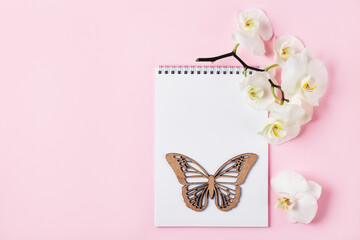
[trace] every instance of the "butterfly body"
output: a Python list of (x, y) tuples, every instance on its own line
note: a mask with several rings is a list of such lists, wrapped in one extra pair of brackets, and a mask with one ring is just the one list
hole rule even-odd
[(215, 179), (213, 175), (210, 175), (208, 179), (209, 191), (209, 195), (210, 199), (213, 199), (215, 195)]
[(239, 200), (241, 192), (239, 185), (243, 183), (249, 171), (257, 159), (257, 155), (253, 153), (248, 153), (239, 155), (229, 160), (222, 165), (214, 175), (207, 174), (207, 171), (194, 160), (184, 155), (176, 153), (170, 153), (166, 155), (167, 161), (174, 171), (178, 179), (179, 183), (183, 185), (182, 190), (182, 194), (186, 206), (195, 211), (203, 211), (206, 207), (209, 199), (215, 199), (215, 203), (218, 209), (222, 211), (227, 211), (235, 207)]

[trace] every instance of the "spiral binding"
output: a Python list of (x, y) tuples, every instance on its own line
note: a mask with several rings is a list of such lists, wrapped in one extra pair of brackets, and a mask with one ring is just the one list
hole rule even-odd
[[(196, 75), (201, 74), (218, 75), (220, 74), (225, 75), (225, 74), (234, 75), (232, 74), (238, 75), (243, 74), (243, 70), (245, 70), (241, 67), (233, 66), (160, 66), (156, 68), (156, 73), (159, 74), (171, 74), (169, 75), (178, 74), (183, 74)], [(252, 70), (248, 70), (247, 72), (248, 74), (252, 74)]]

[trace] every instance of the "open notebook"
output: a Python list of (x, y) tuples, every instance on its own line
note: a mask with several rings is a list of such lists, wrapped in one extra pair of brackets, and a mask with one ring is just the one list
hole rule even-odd
[[(234, 67), (160, 67), (156, 70), (155, 119), (155, 226), (207, 226), (230, 227), (268, 227), (268, 145), (264, 138), (257, 133), (266, 123), (267, 111), (254, 111), (245, 103), (243, 94), (239, 88), (239, 84), (243, 79), (242, 68)], [(258, 157), (244, 181), (240, 186), (241, 192), (237, 206), (228, 211), (221, 211), (216, 205), (216, 199), (205, 195), (201, 201), (207, 200), (207, 205), (204, 210), (196, 211), (188, 207), (183, 195), (183, 186), (166, 158), (168, 153), (179, 153), (194, 160), (205, 169), (209, 175), (216, 173), (220, 166), (230, 159), (240, 154), (247, 153), (255, 153)]]

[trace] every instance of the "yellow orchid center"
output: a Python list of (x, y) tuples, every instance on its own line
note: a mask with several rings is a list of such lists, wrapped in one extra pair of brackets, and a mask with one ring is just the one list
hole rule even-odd
[(280, 57), (285, 60), (286, 60), (292, 55), (296, 52), (295, 51), (288, 42), (284, 42), (281, 46), (279, 52)]
[(301, 84), (304, 91), (309, 92), (314, 92), (317, 87), (317, 85), (315, 81), (311, 76), (306, 76), (308, 77), (305, 77)]
[(254, 101), (255, 100), (260, 99), (264, 94), (264, 90), (260, 88), (255, 87), (251, 87), (250, 89), (249, 87), (248, 94), (250, 99)]
[(285, 59), (289, 58), (289, 57), (291, 54), (290, 50), (291, 50), (290, 46), (288, 46), (286, 47), (282, 49), (281, 48), (281, 53), (280, 53), (283, 58)]
[(275, 121), (275, 122), (267, 124), (264, 129), (259, 133), (263, 134), (265, 133), (265, 131), (269, 138), (273, 139), (274, 138), (278, 138), (280, 139), (286, 136), (286, 131), (282, 125), (283, 125), (281, 121)]
[(276, 207), (279, 208), (284, 209), (282, 210), (287, 210), (291, 209), (294, 205), (295, 203), (294, 199), (293, 199), (290, 197), (285, 197), (283, 196), (277, 199), (277, 203)]
[(280, 138), (280, 133), (278, 133), (282, 130), (284, 130), (280, 125), (276, 124), (272, 124), (271, 129), (271, 131), (275, 137)]
[(248, 18), (243, 19), (246, 20), (244, 22), (244, 26), (249, 29), (255, 27), (254, 20), (253, 18), (247, 19)]

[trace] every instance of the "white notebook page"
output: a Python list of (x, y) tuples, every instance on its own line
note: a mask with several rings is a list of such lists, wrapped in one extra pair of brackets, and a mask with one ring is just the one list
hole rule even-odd
[[(243, 80), (242, 69), (227, 67), (160, 67), (156, 69), (155, 116), (155, 226), (207, 226), (230, 227), (268, 227), (268, 145), (262, 136), (256, 133), (266, 124), (267, 111), (256, 111), (252, 109), (245, 103), (243, 94), (239, 88), (239, 82)], [(223, 163), (235, 156), (244, 153), (256, 153), (259, 157), (241, 186), (241, 195), (237, 206), (226, 213), (217, 209), (214, 199), (209, 199), (207, 208), (201, 212), (193, 211), (185, 205), (181, 191), (182, 185), (178, 182), (177, 177), (165, 158), (166, 153), (181, 153), (193, 159), (206, 169), (209, 174), (214, 174)]]

